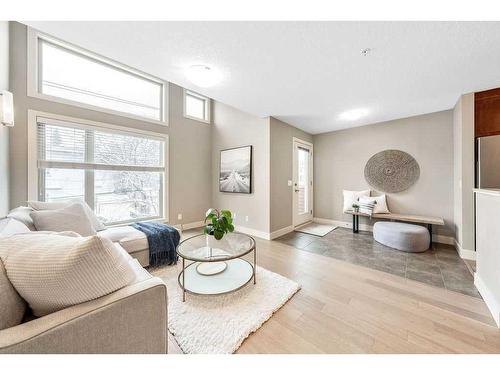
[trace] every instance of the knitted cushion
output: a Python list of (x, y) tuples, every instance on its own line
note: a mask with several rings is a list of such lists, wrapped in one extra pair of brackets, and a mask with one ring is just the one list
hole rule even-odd
[(71, 237), (52, 234), (20, 234), (13, 236), (0, 238), (0, 256), (6, 269), (8, 278), (17, 291), (29, 304), (35, 316), (42, 316), (69, 306), (95, 299), (110, 293), (127, 285), (136, 279), (136, 274), (129, 263), (130, 257), (124, 250), (116, 246), (110, 241), (97, 236), (87, 237)]

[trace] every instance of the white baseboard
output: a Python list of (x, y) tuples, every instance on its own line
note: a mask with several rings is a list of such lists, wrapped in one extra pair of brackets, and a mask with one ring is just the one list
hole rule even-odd
[(454, 242), (453, 244), (459, 255), (462, 259), (473, 260), (477, 259), (476, 258), (476, 252), (473, 250), (466, 249), (462, 248), (460, 244), (454, 238)]
[[(318, 223), (335, 225), (341, 227), (352, 229), (352, 223), (348, 222), (329, 219), (319, 218), (314, 217), (313, 221)], [(455, 241), (453, 237), (435, 234), (433, 234), (433, 242), (445, 244), (454, 245), (454, 241)], [(373, 232), (373, 226), (371, 225), (363, 224), (359, 223), (359, 229), (363, 231), (368, 231)]]
[(268, 240), (272, 239), (271, 238), (271, 233), (266, 232), (253, 229), (254, 228), (249, 228), (241, 226), (237, 226), (236, 225), (235, 230), (236, 231), (247, 234), (251, 236), (253, 236)]
[[(242, 226), (235, 226), (235, 231), (236, 231), (264, 239), (269, 240), (277, 238), (294, 230), (293, 226), (286, 227), (278, 230), (271, 233), (265, 232)], [(199, 221), (195, 222), (182, 224), (178, 224), (172, 225), (177, 229), (181, 231), (186, 230), (203, 227), (206, 223), (203, 221)]]
[(295, 230), (292, 224), (291, 226), (285, 227), (278, 230), (274, 231), (270, 233), (270, 239), (272, 240), (274, 239), (282, 236)]
[(477, 289), (481, 295), (491, 313), (494, 320), (500, 329), (500, 301), (498, 301), (485, 284), (477, 272), (474, 275), (474, 283)]
[[(322, 224), (328, 224), (341, 227), (352, 229), (352, 223), (347, 222), (343, 221), (329, 219), (319, 218), (315, 218), (317, 217), (313, 218), (313, 222), (319, 223)], [(373, 231), (373, 226), (364, 224), (359, 224), (359, 229), (363, 231)]]
[(185, 224), (182, 225), (184, 230), (192, 229), (197, 228), (203, 227), (205, 224), (205, 222), (203, 221), (196, 221), (198, 222), (194, 222)]
[(187, 230), (192, 229), (203, 227), (205, 223), (204, 221), (197, 221), (195, 222), (188, 223), (182, 224), (177, 224), (173, 225), (174, 227), (182, 232), (183, 230)]
[(445, 244), (449, 245), (454, 246), (455, 240), (455, 238), (450, 236), (446, 236), (438, 234), (434, 234), (433, 232), (433, 242), (442, 243), (440, 244)]

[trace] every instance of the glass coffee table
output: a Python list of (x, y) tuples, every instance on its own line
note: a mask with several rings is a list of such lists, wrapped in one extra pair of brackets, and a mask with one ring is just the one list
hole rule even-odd
[[(256, 283), (255, 271), (256, 267), (256, 244), (253, 238), (245, 234), (233, 232), (225, 235), (221, 240), (217, 240), (212, 236), (201, 234), (187, 239), (181, 242), (176, 249), (177, 253), (182, 259), (182, 270), (178, 277), (179, 284), (183, 291), (183, 303), (185, 300), (186, 292), (198, 295), (218, 295), (233, 292), (245, 286), (253, 279), (253, 283)], [(243, 257), (253, 252), (253, 263)]]

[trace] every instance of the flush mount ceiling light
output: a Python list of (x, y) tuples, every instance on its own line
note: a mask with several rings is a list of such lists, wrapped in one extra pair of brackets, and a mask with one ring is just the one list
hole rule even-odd
[(191, 65), (186, 71), (186, 75), (189, 81), (196, 85), (200, 87), (210, 87), (218, 83), (221, 78), (219, 73), (215, 70), (207, 66), (203, 65)]
[(368, 110), (364, 108), (356, 108), (358, 109), (354, 109), (346, 111), (340, 114), (339, 117), (342, 120), (352, 121), (357, 120), (368, 114)]

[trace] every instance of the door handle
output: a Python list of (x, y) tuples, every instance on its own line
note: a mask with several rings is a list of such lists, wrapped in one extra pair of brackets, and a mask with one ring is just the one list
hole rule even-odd
[(298, 192), (301, 190), (296, 189), (293, 191)]

